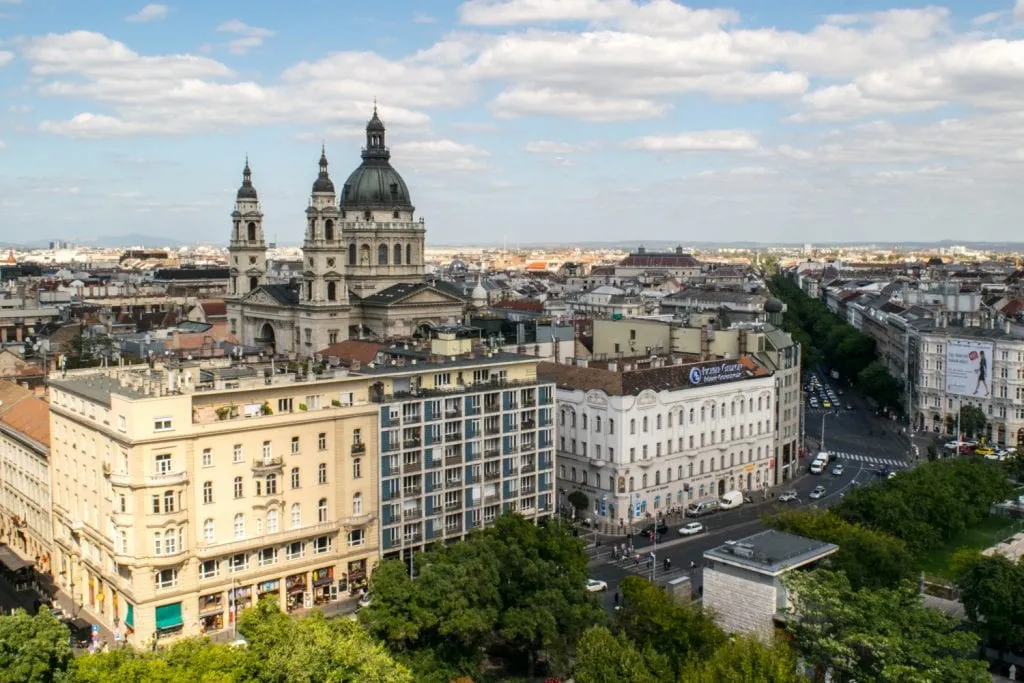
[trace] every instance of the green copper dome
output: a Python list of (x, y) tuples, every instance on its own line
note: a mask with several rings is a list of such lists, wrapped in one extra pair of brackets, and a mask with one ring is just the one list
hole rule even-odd
[(343, 185), (340, 204), (342, 209), (349, 210), (382, 209), (412, 211), (413, 207), (406, 183), (390, 163), (390, 152), (385, 144), (385, 128), (375, 108), (372, 117), (366, 127), (367, 143), (361, 154), (363, 160), (360, 166), (352, 172)]

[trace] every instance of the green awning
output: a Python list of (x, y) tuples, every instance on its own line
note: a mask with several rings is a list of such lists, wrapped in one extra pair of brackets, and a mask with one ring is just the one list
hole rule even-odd
[(181, 602), (177, 603), (166, 605), (156, 607), (155, 613), (157, 630), (177, 627), (183, 625)]
[(130, 603), (126, 603), (127, 607), (126, 615), (124, 622), (127, 627), (134, 629), (134, 606)]

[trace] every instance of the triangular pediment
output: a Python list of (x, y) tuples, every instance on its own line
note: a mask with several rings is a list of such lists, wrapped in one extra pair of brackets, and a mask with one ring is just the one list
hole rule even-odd
[(426, 283), (419, 283), (415, 284), (403, 284), (395, 285), (362, 299), (364, 305), (390, 307), (395, 306), (432, 305), (465, 305), (465, 299)]

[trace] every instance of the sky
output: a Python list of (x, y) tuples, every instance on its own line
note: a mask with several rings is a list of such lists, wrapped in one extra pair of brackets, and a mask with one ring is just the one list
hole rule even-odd
[(377, 101), (395, 168), (402, 174), (428, 230), (428, 245), (649, 240), (823, 243), (831, 241), (1020, 241), (1020, 179), (1024, 170), (1024, 0), (892, 4), (883, 0), (742, 0), (726, 4), (686, 5), (668, 0), (390, 0), (383, 2), (182, 1), (153, 5), (123, 0), (0, 0), (0, 241), (13, 243), (129, 234), (226, 245), (234, 199), (247, 155), (262, 205), (268, 239), (298, 245), (322, 143), (337, 185), (358, 165), (365, 124)]

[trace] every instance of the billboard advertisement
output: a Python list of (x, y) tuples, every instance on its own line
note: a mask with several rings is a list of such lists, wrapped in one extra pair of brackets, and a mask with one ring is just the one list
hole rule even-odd
[(725, 360), (692, 366), (689, 372), (689, 381), (691, 386), (716, 384), (739, 379), (744, 379), (747, 375), (747, 370), (744, 365), (735, 360)]
[(949, 340), (946, 352), (946, 393), (985, 399), (990, 396), (991, 366), (994, 350), (993, 343), (987, 342), (964, 340)]

